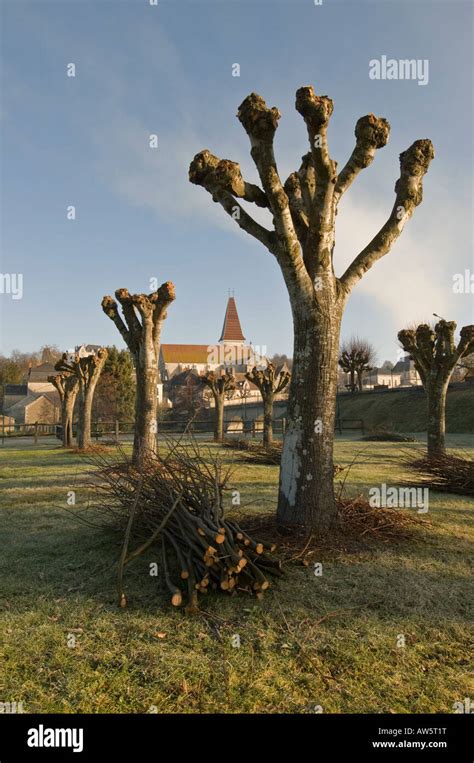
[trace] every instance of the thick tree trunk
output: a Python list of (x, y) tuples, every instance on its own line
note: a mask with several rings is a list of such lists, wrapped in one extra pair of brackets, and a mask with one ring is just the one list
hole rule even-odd
[(281, 525), (303, 524), (323, 532), (329, 529), (336, 517), (336, 507), (333, 482), (333, 446), (336, 405), (337, 377), (341, 312), (340, 306), (335, 302), (323, 310), (295, 307), (293, 311), (295, 328), (293, 369), (288, 406), (288, 423), (285, 437), (281, 464), (279, 498), (277, 517)]
[(273, 409), (274, 397), (273, 393), (267, 393), (264, 399), (264, 422), (263, 441), (264, 447), (268, 447), (272, 445), (273, 441)]
[(85, 390), (83, 395), (81, 395), (80, 408), (80, 420), (78, 436), (78, 448), (81, 450), (85, 450), (91, 446), (91, 428), (92, 412), (93, 390)]
[(61, 404), (61, 416), (62, 438), (62, 447), (68, 447), (67, 442), (68, 413), (67, 410), (67, 402), (64, 397)]
[(156, 452), (157, 446), (157, 416), (158, 396), (157, 392), (158, 374), (157, 362), (153, 348), (142, 347), (136, 359), (137, 384), (135, 410), (135, 429), (132, 460), (136, 465), (146, 453)]
[(72, 447), (72, 431), (73, 413), (76, 395), (72, 396), (66, 396), (63, 405), (62, 415), (63, 437), (63, 447), (67, 448)]
[(352, 369), (351, 368), (350, 375), (350, 390), (351, 392), (355, 392), (356, 390), (355, 375), (355, 371)]
[(447, 380), (436, 380), (428, 383), (426, 387), (428, 414), (427, 436), (428, 448), (428, 457), (431, 458), (445, 454), (445, 415), (447, 391), (449, 379)]
[(214, 441), (218, 442), (222, 442), (224, 438), (224, 398), (220, 396), (215, 396), (215, 416), (214, 437)]
[(359, 392), (362, 392), (363, 388), (363, 377), (362, 372), (357, 372), (357, 380), (358, 388)]
[(80, 389), (78, 397), (78, 414), (77, 437), (77, 447), (81, 449), (81, 444), (83, 441), (83, 437), (82, 432), (84, 425), (84, 389)]
[(70, 448), (73, 446), (73, 414), (71, 410), (71, 413), (67, 420), (66, 438), (65, 443), (65, 447)]

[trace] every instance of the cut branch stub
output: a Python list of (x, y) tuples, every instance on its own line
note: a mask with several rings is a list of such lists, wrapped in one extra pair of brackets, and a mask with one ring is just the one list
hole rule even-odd
[(251, 137), (264, 142), (272, 143), (274, 135), (278, 126), (278, 121), (281, 115), (277, 107), (267, 108), (265, 101), (261, 96), (255, 93), (252, 93), (244, 99), (238, 109), (237, 116), (250, 138)]
[(207, 188), (206, 179), (215, 169), (221, 160), (211, 153), (208, 149), (204, 149), (196, 154), (190, 165), (189, 172), (189, 179), (191, 183)]
[(434, 156), (434, 151), (432, 143), (429, 139), (422, 139), (416, 141), (405, 151), (400, 154), (400, 160), (401, 174), (395, 185), (395, 191), (401, 202), (411, 202), (414, 206), (418, 206), (422, 200), (422, 178), (428, 170), (429, 165)]
[(460, 342), (458, 347), (460, 352), (460, 357), (465, 357), (473, 352), (474, 352), (474, 325), (469, 325), (462, 328), (460, 332)]
[(217, 190), (221, 190), (264, 208), (269, 206), (268, 199), (260, 187), (245, 181), (242, 176), (239, 164), (230, 160), (224, 159), (220, 160), (206, 149), (195, 155), (189, 169), (189, 178), (192, 183), (202, 186), (211, 193), (215, 194)]
[(384, 118), (377, 118), (373, 113), (360, 118), (357, 122), (355, 129), (356, 143), (360, 148), (367, 147), (371, 147), (377, 149), (384, 147), (388, 141), (390, 133), (390, 123)]
[(360, 171), (368, 167), (374, 159), (376, 150), (385, 146), (388, 142), (390, 131), (390, 126), (387, 120), (383, 118), (378, 118), (372, 114), (359, 118), (355, 127), (356, 145), (347, 163), (341, 171), (337, 179), (335, 192), (337, 197), (340, 197), (350, 186)]
[(269, 206), (267, 197), (263, 191), (256, 185), (244, 181), (241, 172), (239, 164), (230, 160), (222, 159), (216, 167), (212, 175), (212, 180), (221, 188), (238, 197), (254, 203), (258, 206), (265, 208)]
[(168, 306), (174, 301), (176, 297), (174, 284), (170, 281), (169, 281), (162, 284), (159, 289), (148, 296), (148, 298), (153, 305), (154, 303), (154, 322), (166, 319)]
[(303, 117), (308, 127), (316, 133), (323, 127), (327, 125), (332, 114), (334, 108), (332, 99), (327, 96), (317, 96), (312, 86), (304, 86), (297, 90), (296, 95), (295, 108)]

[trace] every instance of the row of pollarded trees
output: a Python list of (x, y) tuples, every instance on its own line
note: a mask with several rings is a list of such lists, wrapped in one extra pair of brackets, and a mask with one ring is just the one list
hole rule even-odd
[[(264, 446), (270, 446), (273, 441), (273, 409), (275, 395), (282, 391), (288, 384), (291, 376), (285, 369), (277, 373), (275, 367), (272, 363), (267, 363), (266, 368), (262, 369), (256, 366), (249, 372), (245, 374), (247, 380), (257, 386), (262, 397), (264, 410), (263, 433)], [(214, 400), (215, 413), (214, 440), (221, 443), (224, 438), (224, 407), (226, 395), (236, 388), (235, 378), (231, 372), (227, 371), (221, 374), (211, 371), (201, 375), (200, 380), (210, 391)]]
[[(161, 327), (166, 315), (166, 308), (175, 299), (173, 283), (167, 281), (156, 291), (150, 294), (140, 294), (130, 295), (126, 289), (117, 289), (116, 298), (121, 307), (123, 318), (120, 314), (117, 302), (107, 295), (102, 301), (102, 309), (115, 323), (125, 341), (134, 361), (136, 377), (135, 418), (133, 461), (138, 463), (147, 450), (155, 450), (156, 446), (158, 391), (158, 361)], [(77, 445), (81, 451), (91, 446), (91, 424), (94, 393), (108, 355), (107, 348), (101, 348), (90, 356), (69, 355), (65, 353), (55, 366), (57, 374), (48, 379), (57, 388), (61, 401), (61, 415), (64, 447), (71, 447), (73, 443), (73, 413), (77, 397), (78, 403), (78, 430)]]
[(47, 378), (55, 386), (59, 394), (61, 403), (61, 416), (63, 443), (63, 447), (73, 447), (73, 416), (76, 397), (78, 401), (78, 426), (77, 445), (80, 450), (84, 450), (91, 446), (91, 437), (92, 405), (96, 386), (108, 355), (107, 349), (103, 347), (93, 354), (84, 357), (64, 353), (62, 357), (55, 365), (56, 375)]

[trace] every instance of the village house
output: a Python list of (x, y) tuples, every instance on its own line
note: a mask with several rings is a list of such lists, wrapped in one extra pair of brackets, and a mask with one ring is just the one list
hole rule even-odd
[(385, 368), (374, 368), (369, 371), (365, 372), (362, 383), (363, 389), (366, 390), (381, 388), (395, 388), (401, 386), (401, 373), (393, 369), (389, 370)]
[(54, 365), (46, 362), (34, 367), (30, 367), (23, 384), (9, 384), (5, 385), (3, 401), (3, 414), (12, 419), (16, 425), (34, 424), (35, 422), (54, 424), (60, 420), (61, 410), (59, 395), (54, 386), (48, 381), (48, 377), (55, 374)]
[(407, 355), (403, 359), (398, 361), (393, 368), (393, 374), (400, 374), (400, 387), (418, 386), (421, 385), (421, 379), (415, 367), (414, 361)]

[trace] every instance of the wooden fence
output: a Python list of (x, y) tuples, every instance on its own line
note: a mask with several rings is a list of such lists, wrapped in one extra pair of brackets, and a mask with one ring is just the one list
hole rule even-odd
[[(36, 444), (40, 438), (54, 436), (61, 440), (62, 435), (61, 426), (56, 424), (37, 422), (33, 424), (3, 424), (0, 431), (2, 444), (8, 439), (20, 437), (32, 437)], [(193, 434), (212, 434), (214, 430), (214, 423), (212, 419), (187, 421), (180, 419), (165, 419), (158, 422), (158, 431), (164, 434), (182, 434), (188, 431)], [(121, 436), (133, 436), (134, 422), (107, 421), (93, 422), (91, 430), (92, 438), (97, 441), (101, 439), (112, 439), (119, 441)], [(238, 434), (254, 436), (263, 432), (263, 420), (259, 419), (247, 421), (235, 416), (230, 419), (224, 421), (224, 427), (227, 434)], [(364, 434), (365, 428), (363, 419), (346, 419), (336, 418), (335, 429), (341, 434), (345, 431), (360, 431)], [(275, 435), (284, 436), (286, 428), (285, 417), (273, 420), (273, 428)], [(76, 435), (76, 426), (73, 433)]]

